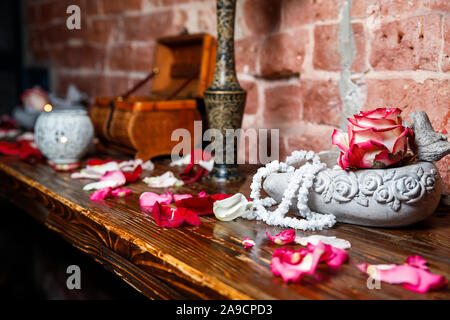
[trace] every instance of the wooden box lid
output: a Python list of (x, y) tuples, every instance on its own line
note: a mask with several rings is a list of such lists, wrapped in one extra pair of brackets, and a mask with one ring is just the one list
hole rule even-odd
[(167, 97), (171, 96), (175, 91), (179, 90), (175, 99), (190, 99), (203, 98), (203, 93), (211, 83), (214, 73), (216, 45), (215, 39), (211, 36), (207, 34), (192, 34), (161, 38), (157, 40), (154, 66), (158, 71), (152, 81), (151, 97), (156, 99), (160, 98), (163, 100)]
[(108, 97), (97, 97), (95, 105), (104, 108), (110, 108), (112, 101), (115, 108), (125, 110), (143, 111), (194, 108), (196, 108), (196, 103), (195, 99), (199, 99), (203, 98), (203, 92), (208, 88), (212, 81), (214, 73), (216, 54), (216, 42), (215, 38), (207, 34), (192, 34), (167, 37), (158, 39), (155, 52), (155, 61), (153, 71), (157, 71), (153, 77), (150, 95), (146, 97), (130, 97), (123, 99), (119, 96), (114, 98)]

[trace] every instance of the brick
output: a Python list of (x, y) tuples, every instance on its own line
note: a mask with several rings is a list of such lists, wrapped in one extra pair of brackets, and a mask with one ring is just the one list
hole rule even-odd
[(286, 154), (281, 158), (283, 159), (294, 151), (297, 150), (311, 150), (315, 152), (318, 152), (326, 150), (330, 150), (332, 148), (331, 137), (334, 127), (328, 126), (318, 125), (306, 123), (300, 123), (296, 126), (297, 130), (284, 135), (286, 142)]
[(308, 42), (308, 35), (306, 30), (296, 30), (291, 33), (282, 33), (271, 35), (263, 42), (260, 54), (260, 76), (268, 78), (280, 78), (299, 74), (305, 55), (305, 48)]
[(41, 35), (45, 32), (43, 28), (37, 27), (33, 27), (35, 28), (28, 28), (28, 34), (27, 41), (30, 52), (32, 56), (35, 61), (40, 61), (44, 60), (48, 57), (48, 53), (45, 49), (45, 42), (42, 36)]
[(379, 70), (429, 70), (438, 71), (438, 62), (441, 45), (441, 15), (431, 15), (415, 17), (383, 24), (375, 31), (371, 42), (372, 52), (370, 58), (370, 62), (374, 69)]
[(247, 92), (247, 98), (246, 102), (245, 111), (244, 109), (245, 114), (253, 114), (257, 113), (258, 108), (259, 108), (258, 91), (258, 86), (256, 82), (252, 81), (242, 81), (241, 79), (240, 84)]
[(111, 70), (137, 71), (150, 72), (153, 66), (154, 52), (154, 45), (150, 43), (138, 46), (129, 43), (125, 44), (121, 44), (111, 48), (108, 65)]
[(243, 13), (245, 21), (247, 27), (253, 34), (260, 35), (264, 34), (271, 33), (278, 31), (281, 18), (281, 9), (282, 1), (264, 0), (246, 0), (243, 6)]
[[(314, 32), (314, 51), (313, 64), (315, 69), (333, 71), (341, 71), (341, 56), (339, 52), (338, 34), (339, 28), (339, 24), (333, 24), (331, 25), (320, 25), (315, 27)], [(352, 65), (351, 70), (355, 72), (362, 72), (366, 70), (365, 59), (365, 37), (364, 28), (361, 23), (354, 23), (352, 26), (356, 50), (356, 54)]]
[(216, 8), (214, 3), (207, 2), (208, 5), (202, 6), (202, 8), (197, 12), (198, 26), (198, 30), (216, 36), (217, 32), (217, 23)]
[(63, 59), (64, 67), (77, 69), (80, 68), (85, 68), (93, 70), (100, 70), (104, 69), (105, 63), (106, 53), (106, 49), (102, 47), (98, 47), (90, 44), (82, 44), (84, 45), (70, 46), (65, 46), (62, 51), (61, 54), (65, 56)]
[(109, 14), (119, 14), (126, 11), (134, 11), (141, 10), (143, 5), (143, 0), (125, 0), (127, 1), (119, 0), (100, 0), (100, 4), (99, 4), (102, 9), (102, 13)]
[(302, 104), (302, 120), (305, 121), (320, 124), (339, 126), (342, 109), (342, 103), (339, 96), (339, 91), (337, 83), (331, 81), (309, 80), (302, 80), (300, 83), (300, 92)]
[(264, 123), (270, 127), (284, 125), (287, 123), (297, 122), (300, 118), (301, 104), (300, 87), (296, 85), (279, 85), (281, 86), (266, 88), (264, 93), (265, 99), (264, 119)]
[(88, 0), (86, 3), (86, 14), (90, 16), (98, 15), (103, 13), (102, 2), (101, 0)]
[(282, 29), (300, 26), (306, 24), (312, 23), (317, 21), (336, 20), (338, 19), (341, 4), (341, 0), (306, 0), (302, 1), (294, 0), (284, 0), (282, 4)]
[(407, 14), (412, 14), (419, 11), (421, 8), (421, 1), (393, 0), (357, 0), (353, 1), (353, 5), (351, 9), (351, 18), (360, 18), (367, 17), (372, 15), (383, 16), (381, 17), (395, 16)]
[(89, 97), (94, 98), (100, 96), (116, 96), (126, 91), (130, 86), (129, 79), (124, 76), (109, 76), (102, 74), (85, 74), (83, 75), (79, 74), (75, 75), (73, 74), (59, 73), (57, 76), (57, 92), (62, 95), (65, 95), (68, 85), (72, 83), (76, 85), (80, 91), (86, 93)]
[(124, 21), (125, 27), (125, 37), (129, 40), (135, 40), (146, 41), (155, 39), (163, 36), (167, 36), (179, 33), (183, 28), (183, 26), (174, 24), (174, 15), (172, 11), (164, 11), (162, 12), (152, 13), (139, 16), (126, 17)]
[(424, 0), (423, 3), (425, 7), (430, 9), (433, 10), (440, 10), (446, 12), (444, 13), (448, 13), (450, 10), (450, 2), (447, 0)]
[(241, 73), (247, 73), (252, 74), (256, 72), (256, 67), (257, 58), (256, 58), (259, 54), (262, 42), (261, 38), (255, 37), (248, 37), (243, 39), (235, 41), (235, 54), (236, 66), (237, 72)]
[(444, 20), (444, 46), (443, 50), (441, 66), (442, 66), (442, 71), (446, 72), (450, 71), (450, 18), (448, 15)]
[(368, 93), (366, 105), (369, 109), (388, 106), (397, 107), (403, 110), (402, 116), (406, 119), (408, 114), (418, 110), (422, 110), (426, 111), (435, 130), (439, 131), (445, 129), (450, 133), (450, 125), (449, 121), (450, 117), (450, 80), (443, 80), (429, 79), (421, 83), (410, 80), (399, 79), (383, 80), (366, 79), (366, 84), (368, 88)]
[(88, 23), (86, 35), (86, 40), (93, 43), (104, 44), (108, 43), (113, 42), (115, 33), (118, 28), (118, 21), (115, 17), (111, 18), (106, 18), (91, 20)]
[(39, 17), (40, 23), (48, 23), (57, 20), (65, 22), (69, 15), (67, 12), (67, 8), (71, 5), (76, 5), (80, 7), (81, 15), (81, 20), (85, 19), (83, 14), (86, 9), (86, 5), (85, 0), (53, 0), (44, 2), (38, 4), (39, 8)]

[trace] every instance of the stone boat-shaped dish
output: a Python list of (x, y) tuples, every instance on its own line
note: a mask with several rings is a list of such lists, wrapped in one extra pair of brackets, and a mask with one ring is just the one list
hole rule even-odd
[[(317, 175), (310, 193), (308, 204), (312, 211), (334, 214), (339, 222), (368, 226), (387, 227), (396, 227), (409, 225), (425, 219), (435, 211), (439, 203), (442, 190), (442, 181), (437, 169), (432, 163), (423, 161), (402, 167), (383, 169), (366, 169), (354, 171), (345, 171), (336, 166), (337, 152), (323, 152), (319, 154), (322, 161), (326, 163), (328, 168)], [(269, 176), (264, 182), (264, 190), (279, 203), (289, 181), (290, 173), (276, 173)], [(296, 210), (296, 198), (292, 202), (291, 209)]]

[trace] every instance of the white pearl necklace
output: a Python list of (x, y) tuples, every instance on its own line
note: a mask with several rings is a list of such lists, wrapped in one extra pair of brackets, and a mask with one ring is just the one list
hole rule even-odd
[[(335, 216), (331, 214), (322, 214), (311, 211), (307, 204), (309, 192), (313, 185), (314, 177), (321, 171), (326, 169), (326, 165), (320, 161), (320, 157), (311, 151), (299, 150), (301, 151), (294, 151), (291, 156), (287, 157), (286, 163), (280, 162), (276, 160), (259, 169), (254, 176), (250, 187), (251, 191), (250, 197), (253, 199), (253, 209), (245, 214), (243, 218), (261, 220), (270, 225), (303, 230), (321, 230), (326, 227), (331, 227), (335, 224), (336, 220)], [(289, 181), (288, 186), (284, 193), (281, 201), (276, 210), (272, 211), (267, 211), (265, 207), (269, 207), (275, 205), (276, 201), (269, 197), (261, 199), (260, 194), (263, 179), (276, 172), (289, 172), (293, 174)], [(285, 216), (288, 211), (293, 199), (296, 195), (298, 199), (297, 206), (299, 211), (299, 215), (305, 219), (298, 219)], [(298, 168), (294, 167), (302, 162), (306, 162)]]

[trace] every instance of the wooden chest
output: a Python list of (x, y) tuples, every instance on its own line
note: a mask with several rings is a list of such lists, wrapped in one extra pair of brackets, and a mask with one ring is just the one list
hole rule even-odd
[(152, 88), (149, 96), (145, 97), (120, 96), (116, 97), (103, 97), (97, 98), (89, 113), (95, 128), (96, 136), (109, 146), (115, 147), (134, 154), (136, 158), (147, 160), (159, 155), (170, 155), (172, 148), (180, 141), (171, 141), (171, 136), (173, 131), (180, 128), (187, 129), (191, 134), (191, 146), (201, 142), (194, 140), (194, 121), (202, 119), (199, 109), (203, 102), (203, 91), (212, 83), (216, 54), (216, 41), (212, 36), (205, 34), (196, 34), (162, 38), (158, 40), (155, 55), (155, 63), (153, 71)]

